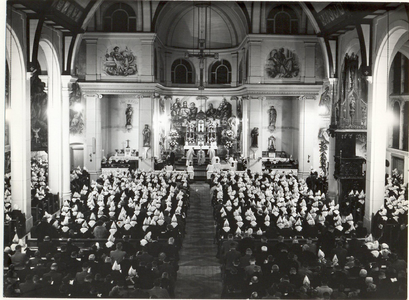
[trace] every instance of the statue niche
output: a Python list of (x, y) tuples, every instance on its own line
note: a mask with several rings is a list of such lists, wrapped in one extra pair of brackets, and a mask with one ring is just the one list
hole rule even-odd
[(349, 129), (366, 129), (367, 123), (367, 87), (366, 82), (358, 65), (359, 61), (358, 56), (353, 53), (350, 55), (346, 54), (344, 61), (343, 71), (341, 75), (341, 83), (339, 100), (334, 104), (336, 124), (338, 128)]

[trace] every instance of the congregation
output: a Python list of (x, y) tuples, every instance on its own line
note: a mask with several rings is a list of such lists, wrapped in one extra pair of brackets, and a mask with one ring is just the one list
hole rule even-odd
[[(303, 180), (292, 174), (283, 175), (272, 170), (261, 173), (216, 171), (209, 182), (211, 202), (215, 224), (215, 243), (219, 246), (216, 255), (220, 262), (222, 289), (220, 298), (321, 299), (369, 299), (389, 297), (399, 299), (406, 298), (407, 267), (406, 262), (408, 192), (401, 175), (396, 172), (386, 178), (385, 201), (373, 219), (373, 232), (368, 235), (362, 221), (366, 197), (363, 191), (351, 191), (345, 200), (338, 204), (328, 200), (320, 190), (310, 188), (311, 179)], [(58, 214), (53, 215), (44, 210), (42, 217), (31, 230), (31, 237), (37, 247), (27, 247), (17, 234), (11, 247), (5, 248), (5, 295), (31, 297), (94, 297), (175, 298), (175, 285), (179, 263), (179, 255), (186, 230), (186, 219), (190, 202), (190, 180), (187, 173), (167, 172), (114, 172), (89, 183), (89, 172), (79, 168), (71, 172), (71, 188), (73, 194), (70, 200), (65, 200)], [(47, 186), (41, 182), (46, 173), (39, 163), (32, 163), (34, 182), (32, 191), (33, 201), (44, 208)]]
[[(223, 286), (222, 298), (254, 298), (281, 299), (307, 298), (318, 299), (406, 298), (406, 257), (401, 250), (407, 244), (402, 244), (407, 231), (402, 229), (396, 241), (388, 244), (384, 241), (392, 241), (389, 233), (385, 232), (375, 237), (364, 228), (361, 217), (365, 199), (365, 193), (351, 192), (347, 200), (340, 205), (328, 200), (318, 191), (314, 194), (307, 186), (304, 180), (298, 179), (291, 174), (281, 176), (273, 171), (260, 175), (249, 172), (216, 174), (212, 178), (210, 191), (217, 229), (215, 240), (219, 246), (217, 256), (220, 260), (222, 270)], [(385, 206), (389, 209), (387, 214), (393, 214), (392, 209), (398, 210), (398, 215), (394, 220), (400, 228), (406, 228), (408, 203), (405, 197), (408, 188), (395, 180), (398, 175), (394, 173), (388, 180), (389, 186), (385, 195)], [(390, 222), (387, 216), (383, 222)], [(380, 214), (386, 209), (381, 207)]]
[[(122, 297), (145, 298), (151, 297), (163, 298), (174, 297), (174, 286), (177, 275), (179, 252), (185, 231), (185, 221), (189, 204), (189, 185), (187, 174), (148, 173), (136, 171), (119, 173), (103, 176), (88, 186), (84, 185), (79, 192), (75, 192), (71, 200), (64, 202), (58, 217), (46, 213), (42, 219), (31, 231), (31, 236), (36, 239), (38, 247), (35, 251), (17, 244), (5, 249), (5, 296), (44, 297)], [(87, 176), (87, 172), (77, 170), (71, 180), (76, 184)], [(81, 238), (92, 243), (79, 244)]]

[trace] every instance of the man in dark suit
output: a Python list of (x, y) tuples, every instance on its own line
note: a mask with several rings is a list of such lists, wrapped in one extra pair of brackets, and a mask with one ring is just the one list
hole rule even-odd
[(53, 263), (50, 268), (50, 271), (43, 276), (43, 277), (47, 283), (51, 277), (51, 282), (53, 282), (53, 286), (61, 284), (62, 280), (62, 274), (57, 271), (58, 270), (58, 266), (57, 263)]
[(36, 275), (32, 276), (31, 274), (28, 274), (25, 279), (25, 282), (19, 284), (20, 290), (20, 296), (25, 297), (35, 297), (37, 293), (41, 286), (39, 281), (39, 277)]

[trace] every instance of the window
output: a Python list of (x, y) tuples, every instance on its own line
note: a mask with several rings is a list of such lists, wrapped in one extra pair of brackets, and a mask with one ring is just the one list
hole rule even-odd
[(209, 83), (212, 84), (230, 84), (231, 82), (231, 67), (230, 63), (226, 60), (222, 59), (213, 63), (210, 68), (210, 76)]
[(184, 59), (178, 59), (173, 62), (171, 69), (171, 77), (172, 83), (186, 84), (190, 84), (194, 83), (193, 78), (193, 68), (190, 62)]
[(136, 16), (135, 12), (132, 7), (126, 4), (122, 3), (117, 3), (112, 5), (106, 10), (104, 18), (104, 31), (113, 32), (136, 32)]
[(269, 13), (267, 17), (267, 33), (274, 34), (298, 34), (298, 19), (296, 13), (292, 9), (285, 5), (280, 5), (273, 8)]
[(409, 91), (409, 61), (407, 57), (399, 52), (398, 52), (395, 57), (392, 64), (392, 74), (391, 74), (393, 79), (392, 88), (392, 93), (397, 95), (402, 94), (407, 94)]

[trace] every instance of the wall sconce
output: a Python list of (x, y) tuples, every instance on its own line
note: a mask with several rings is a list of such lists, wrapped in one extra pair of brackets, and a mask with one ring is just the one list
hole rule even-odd
[(308, 163), (310, 163), (310, 155), (308, 155), (307, 162)]

